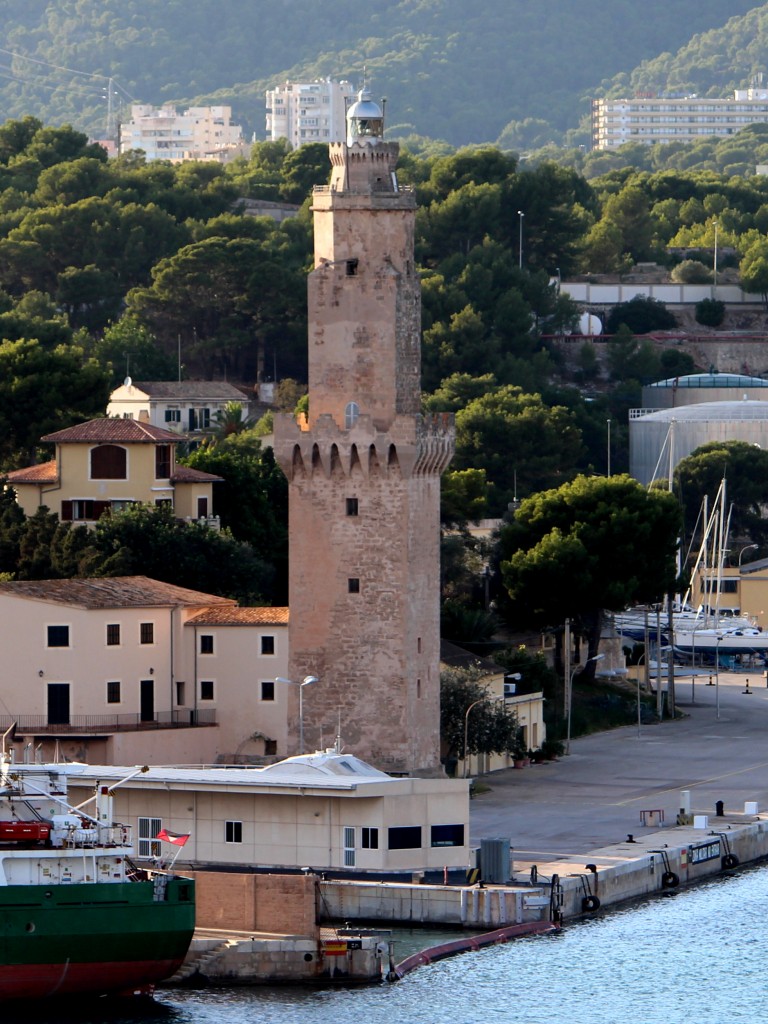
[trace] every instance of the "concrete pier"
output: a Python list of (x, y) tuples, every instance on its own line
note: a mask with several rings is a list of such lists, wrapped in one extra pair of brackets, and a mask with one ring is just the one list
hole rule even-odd
[[(513, 867), (508, 885), (434, 886), (408, 882), (317, 881), (325, 920), (410, 924), (483, 931), (515, 926), (534, 928), (556, 916), (566, 921), (635, 899), (661, 894), (768, 858), (768, 689), (762, 676), (721, 672), (716, 687), (700, 679), (676, 684), (682, 720), (624, 728), (573, 740), (570, 757), (482, 777), (471, 810), (472, 843), (479, 846), (481, 838), (509, 837)], [(359, 980), (377, 980), (386, 970), (387, 956), (381, 936), (360, 948), (324, 951), (321, 938), (242, 935), (234, 948), (215, 948), (232, 935), (197, 937), (190, 957), (216, 951), (196, 969), (203, 978), (221, 982), (341, 980), (345, 970)]]

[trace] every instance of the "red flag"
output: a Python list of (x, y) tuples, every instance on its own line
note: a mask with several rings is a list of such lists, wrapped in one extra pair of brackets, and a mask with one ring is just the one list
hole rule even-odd
[(163, 829), (161, 829), (155, 837), (155, 839), (167, 842), (179, 846), (184, 846), (187, 841), (190, 837), (190, 834), (180, 834)]

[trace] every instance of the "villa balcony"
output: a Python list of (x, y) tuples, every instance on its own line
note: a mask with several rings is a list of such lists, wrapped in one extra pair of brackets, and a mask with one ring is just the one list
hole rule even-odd
[(74, 735), (105, 736), (117, 733), (210, 727), (217, 724), (215, 709), (186, 709), (158, 712), (150, 716), (139, 713), (114, 715), (71, 715), (66, 722), (53, 722), (45, 715), (0, 716), (0, 733), (14, 726), (16, 736), (70, 736)]

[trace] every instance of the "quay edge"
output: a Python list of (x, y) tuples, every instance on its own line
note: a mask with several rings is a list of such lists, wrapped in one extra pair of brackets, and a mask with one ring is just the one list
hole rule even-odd
[[(291, 984), (376, 983), (392, 972), (396, 956), (385, 929), (391, 925), (429, 926), (485, 933), (519, 927), (520, 935), (545, 931), (550, 923), (561, 924), (636, 900), (664, 894), (768, 859), (768, 814), (725, 814), (701, 828), (685, 825), (670, 828), (644, 827), (628, 840), (589, 852), (534, 863), (516, 859), (514, 876), (507, 885), (466, 886), (349, 880), (314, 880), (323, 910), (323, 925), (314, 936), (235, 933), (226, 929), (198, 931), (182, 970), (168, 984)], [(476, 935), (462, 944), (468, 949), (478, 946)], [(332, 921), (345, 921), (345, 928), (333, 928)], [(423, 964), (438, 957), (428, 955)]]

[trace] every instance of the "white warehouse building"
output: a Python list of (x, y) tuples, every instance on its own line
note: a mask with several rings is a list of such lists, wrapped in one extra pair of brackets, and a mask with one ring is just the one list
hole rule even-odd
[(719, 401), (655, 410), (630, 410), (629, 430), (630, 452), (630, 474), (642, 484), (648, 485), (655, 479), (666, 479), (671, 469), (701, 445), (717, 441), (740, 441), (768, 448), (768, 402), (743, 399), (739, 401)]

